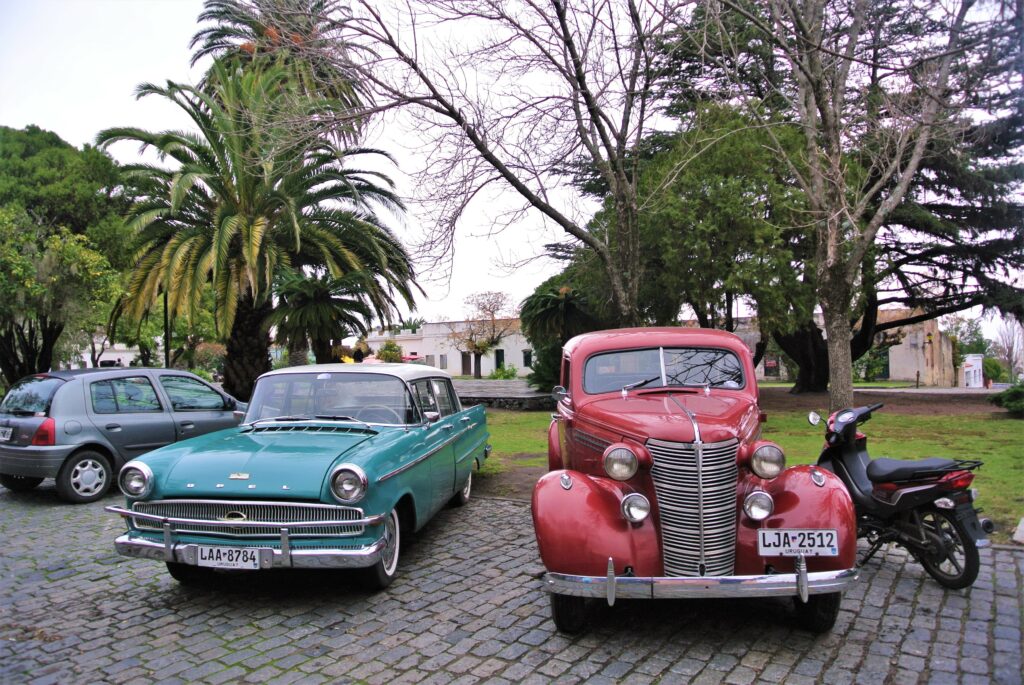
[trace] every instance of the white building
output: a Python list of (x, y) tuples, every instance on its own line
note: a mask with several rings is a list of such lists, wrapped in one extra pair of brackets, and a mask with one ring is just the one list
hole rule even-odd
[[(386, 341), (392, 340), (402, 348), (403, 356), (447, 371), (451, 374), (470, 376), (474, 374), (472, 354), (458, 350), (457, 337), (473, 324), (468, 321), (425, 323), (414, 332), (404, 328), (398, 333), (378, 329), (365, 340), (374, 352)], [(523, 377), (532, 372), (533, 350), (520, 331), (519, 320), (512, 320), (512, 331), (501, 340), (496, 347), (481, 359), (481, 374), (484, 378), (497, 368), (515, 366), (518, 376)]]
[(961, 369), (962, 377), (962, 387), (967, 388), (984, 388), (983, 367), (984, 354), (966, 354), (964, 357)]

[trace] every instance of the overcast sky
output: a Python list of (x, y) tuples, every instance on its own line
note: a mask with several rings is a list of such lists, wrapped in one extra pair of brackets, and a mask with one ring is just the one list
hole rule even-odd
[[(186, 127), (189, 122), (171, 104), (153, 96), (136, 102), (133, 94), (138, 83), (174, 81), (196, 83), (203, 69), (190, 69), (188, 42), (197, 29), (196, 19), (202, 8), (202, 0), (0, 0), (0, 125), (19, 128), (32, 124), (54, 132), (75, 146), (92, 143), (100, 129), (127, 124), (151, 130)], [(465, 314), (464, 297), (487, 289), (508, 292), (517, 303), (558, 268), (548, 260), (539, 260), (508, 274), (496, 262), (538, 254), (555, 237), (541, 230), (504, 234), (493, 239), (485, 237), (491, 222), (483, 206), (467, 218), (457, 240), (453, 275), (449, 285), (430, 280), (430, 274), (422, 274), (427, 297), (420, 299), (417, 314), (431, 321), (460, 318)], [(392, 152), (401, 162), (411, 153), (391, 140), (408, 140), (401, 131), (385, 128), (372, 144)], [(123, 142), (111, 148), (111, 154), (121, 162), (136, 161), (137, 147)], [(399, 232), (416, 233), (417, 216), (411, 215)], [(401, 187), (405, 181), (399, 170), (391, 173)]]

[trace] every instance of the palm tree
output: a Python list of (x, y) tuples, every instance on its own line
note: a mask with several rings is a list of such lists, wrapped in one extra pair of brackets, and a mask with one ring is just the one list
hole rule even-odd
[(348, 56), (355, 46), (343, 39), (341, 33), (349, 14), (338, 0), (206, 0), (198, 21), (212, 23), (202, 28), (193, 36), (189, 47), (194, 49), (192, 65), (207, 56), (236, 59), (248, 70), (265, 68), (269, 65), (281, 65), (289, 74), (289, 79), (304, 96), (321, 100), (321, 112), (346, 123), (335, 130), (339, 140), (356, 141), (363, 121), (363, 111), (371, 96), (360, 77), (360, 69)]
[(308, 277), (300, 272), (289, 270), (279, 276), (276, 288), (278, 305), (265, 321), (266, 326), (277, 326), (277, 340), (288, 343), (309, 339), (317, 363), (333, 362), (333, 344), (352, 333), (366, 336), (372, 311), (365, 299), (367, 274), (353, 272), (336, 279), (328, 274)]
[(522, 301), (520, 317), (524, 333), (531, 341), (557, 341), (561, 346), (575, 335), (598, 329), (601, 325), (598, 319), (590, 312), (587, 300), (581, 292), (567, 285), (550, 284), (546, 287), (541, 287)]
[(379, 318), (390, 322), (399, 298), (411, 306), (414, 275), (408, 255), (394, 234), (381, 224), (374, 209), (402, 212), (403, 206), (383, 174), (346, 168), (344, 162), (359, 155), (383, 153), (362, 149), (341, 151), (322, 139), (299, 153), (278, 144), (279, 132), (262, 126), (263, 115), (294, 94), (287, 71), (278, 67), (245, 72), (232, 62), (214, 63), (210, 91), (170, 82), (163, 88), (146, 83), (138, 88), (138, 96), (158, 95), (171, 101), (188, 115), (199, 132), (177, 131), (150, 132), (135, 128), (112, 128), (98, 134), (98, 144), (106, 146), (122, 140), (134, 141), (177, 163), (173, 169), (143, 163), (124, 167), (137, 199), (128, 214), (130, 225), (137, 230), (136, 265), (129, 278), (126, 313), (137, 320), (166, 289), (171, 315), (188, 317), (199, 308), (203, 283), (213, 282), (215, 297), (215, 320), (221, 335), (228, 333), (225, 390), (245, 400), (257, 375), (269, 369), (269, 337), (262, 323), (273, 308), (269, 297), (274, 276), (282, 267), (318, 267), (335, 276), (361, 272), (367, 303)]

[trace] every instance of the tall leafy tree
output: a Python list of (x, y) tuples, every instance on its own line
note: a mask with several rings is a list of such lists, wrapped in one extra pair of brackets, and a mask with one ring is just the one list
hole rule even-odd
[(104, 257), (93, 249), (85, 236), (75, 234), (63, 227), (53, 228), (40, 224), (18, 207), (0, 208), (0, 370), (9, 384), (28, 374), (48, 371), (55, 363), (54, 353), (59, 339), (65, 330), (114, 297), (119, 286), (118, 277)]
[(147, 84), (139, 87), (139, 97), (153, 95), (167, 99), (189, 116), (197, 131), (150, 132), (135, 128), (113, 128), (99, 133), (98, 142), (105, 146), (121, 140), (136, 141), (177, 163), (171, 168), (146, 164), (126, 166), (126, 173), (138, 187), (138, 200), (129, 211), (130, 225), (139, 231), (136, 254), (139, 259), (129, 279), (127, 314), (138, 319), (166, 289), (172, 315), (190, 317), (199, 306), (204, 283), (213, 282), (216, 326), (228, 338), (224, 388), (239, 398), (248, 398), (255, 378), (269, 368), (269, 336), (263, 323), (273, 307), (270, 297), (274, 275), (283, 267), (316, 266), (337, 277), (352, 272), (364, 274), (365, 298), (379, 319), (390, 320), (399, 299), (411, 306), (414, 271), (401, 243), (379, 220), (374, 210), (402, 211), (402, 204), (383, 174), (349, 168), (345, 162), (376, 151), (360, 149), (340, 150), (325, 140), (316, 141), (297, 155), (290, 146), (279, 146), (280, 132), (262, 123), (275, 118), (262, 116), (294, 93), (288, 71), (277, 67), (246, 71), (233, 62), (215, 62), (208, 91), (170, 82), (164, 87)]

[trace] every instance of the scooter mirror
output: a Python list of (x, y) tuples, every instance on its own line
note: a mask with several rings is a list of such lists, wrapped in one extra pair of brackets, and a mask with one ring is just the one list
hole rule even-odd
[(815, 426), (819, 425), (822, 419), (822, 418), (816, 411), (811, 411), (808, 415), (807, 419), (810, 425)]

